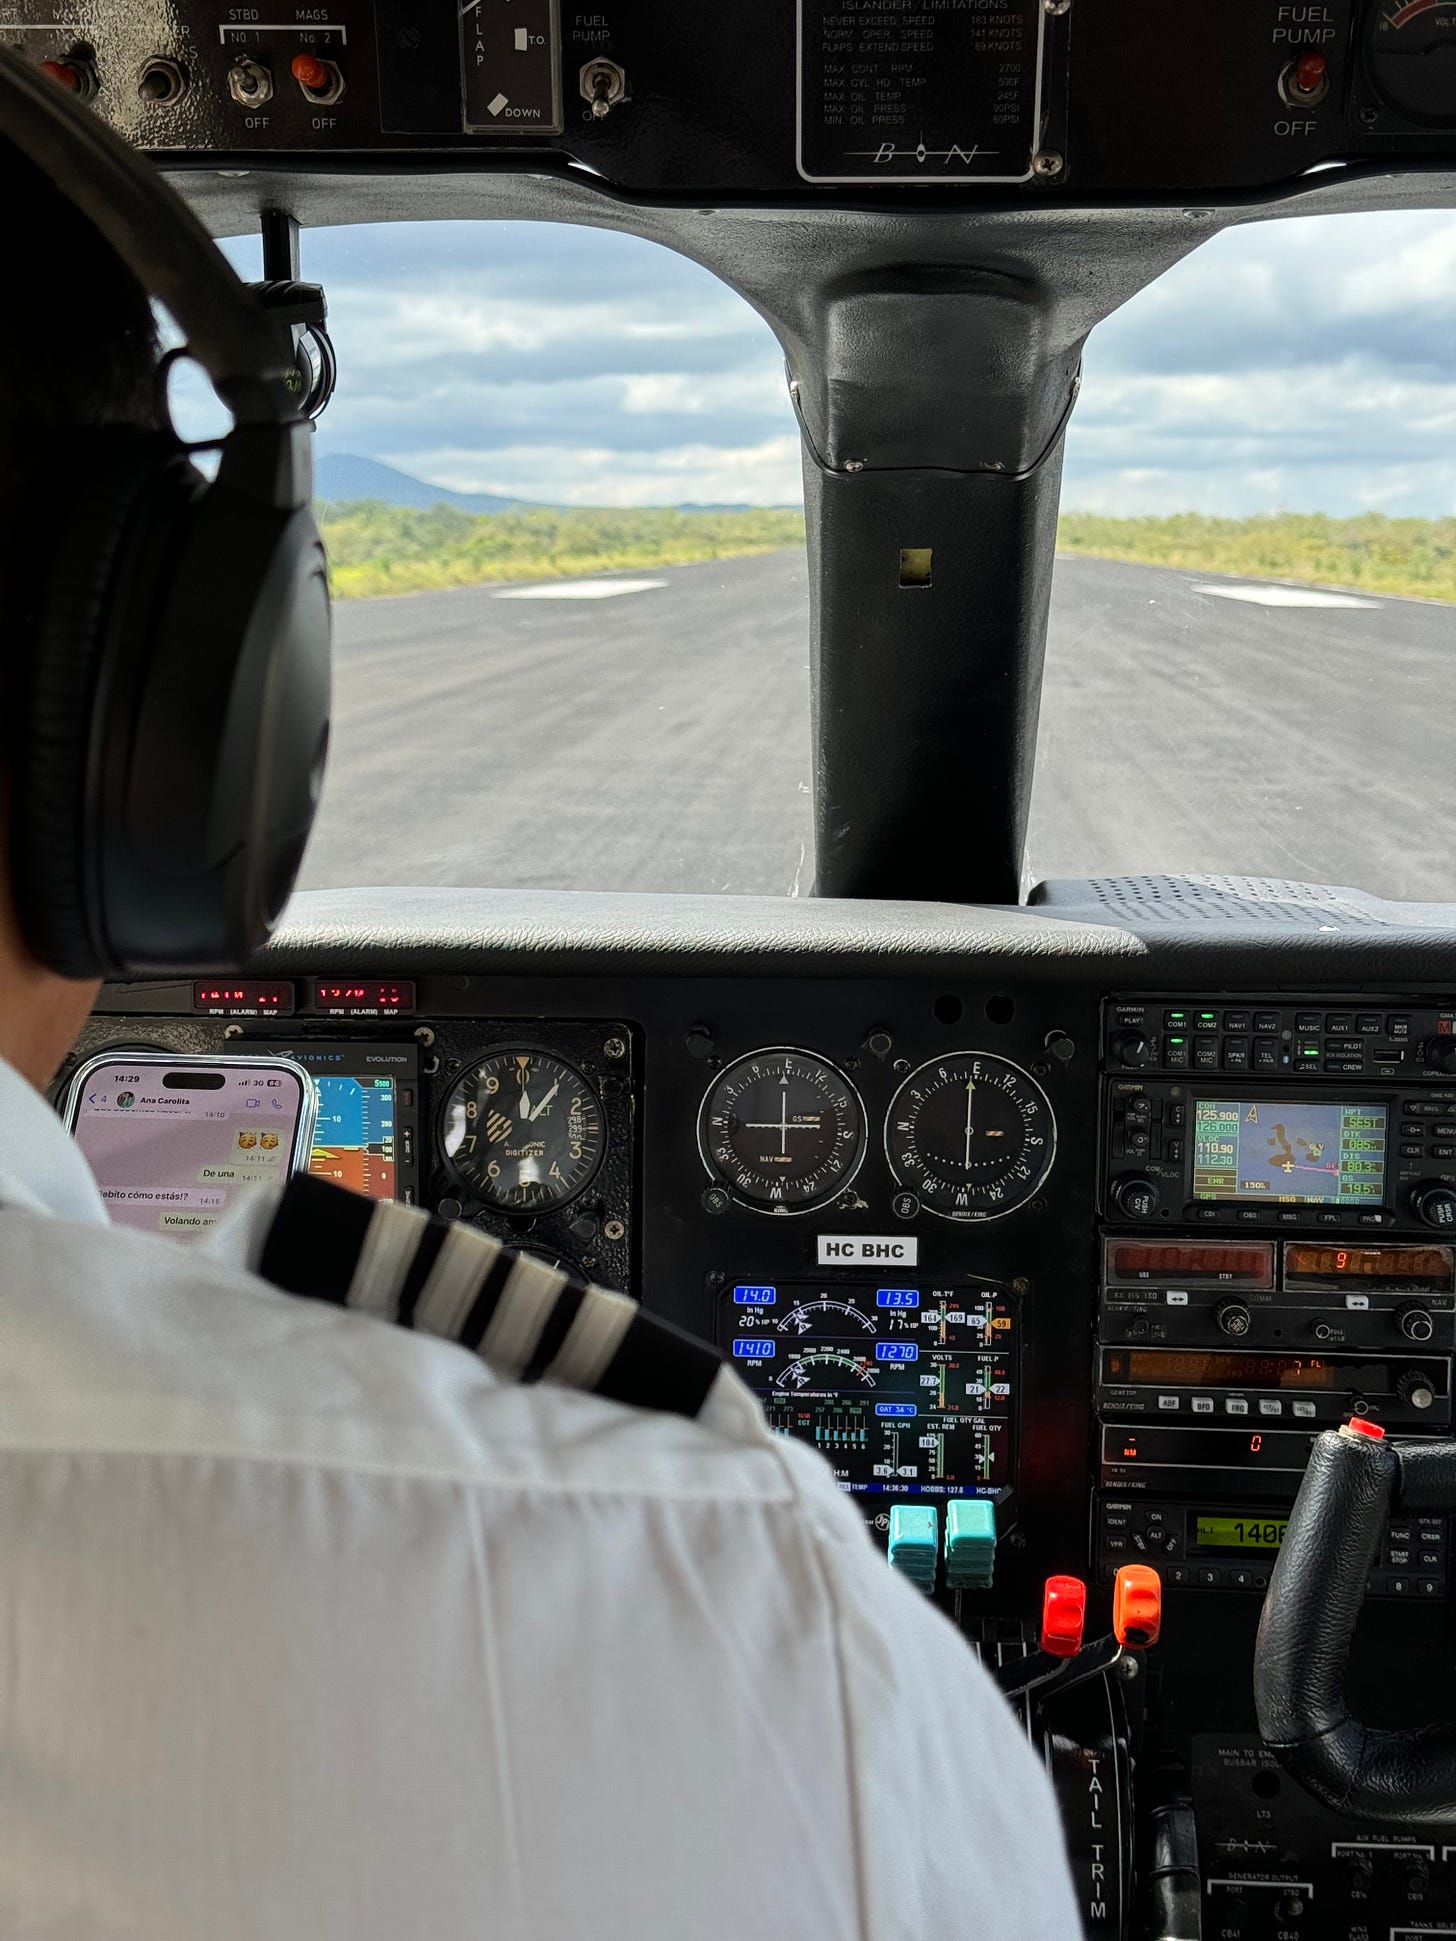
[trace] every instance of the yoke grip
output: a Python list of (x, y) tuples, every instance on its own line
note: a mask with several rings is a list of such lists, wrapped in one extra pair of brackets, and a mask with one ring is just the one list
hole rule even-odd
[[(1378, 1823), (1405, 1826), (1456, 1820), (1456, 1728), (1449, 1723), (1402, 1730), (1370, 1729), (1351, 1716), (1343, 1691), (1352, 1638), (1391, 1505), (1402, 1482), (1403, 1458), (1389, 1443), (1329, 1430), (1318, 1437), (1289, 1521), (1261, 1616), (1254, 1659), (1254, 1693), (1261, 1738), (1287, 1772), (1313, 1796), (1335, 1811)], [(1442, 1503), (1456, 1502), (1456, 1444), (1425, 1446), (1420, 1464), (1422, 1493), (1445, 1474), (1454, 1485)]]

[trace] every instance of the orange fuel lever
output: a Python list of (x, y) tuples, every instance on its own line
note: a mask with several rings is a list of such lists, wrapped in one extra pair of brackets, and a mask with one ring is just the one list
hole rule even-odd
[(1044, 1587), (1040, 1639), (1040, 1647), (1043, 1652), (1058, 1658), (1073, 1658), (1081, 1649), (1085, 1626), (1087, 1592), (1085, 1584), (1077, 1578), (1065, 1575), (1048, 1577)]
[(1113, 1602), (1113, 1632), (1119, 1643), (1127, 1650), (1143, 1650), (1158, 1641), (1161, 1628), (1162, 1588), (1158, 1572), (1146, 1565), (1133, 1564), (1121, 1567), (1117, 1572)]

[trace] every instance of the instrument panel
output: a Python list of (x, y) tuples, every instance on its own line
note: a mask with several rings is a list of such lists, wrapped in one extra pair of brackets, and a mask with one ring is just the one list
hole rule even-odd
[[(1456, 1019), (1451, 994), (1113, 989), (1059, 972), (994, 983), (965, 974), (668, 975), (612, 969), (581, 977), (428, 972), (392, 979), (364, 961), (331, 974), (111, 986), (77, 1054), (129, 1043), (286, 1050), (319, 1076), (324, 1101), (314, 1167), (363, 1191), (419, 1201), (610, 1286), (719, 1345), (780, 1432), (817, 1448), (888, 1553), (998, 1665), (1019, 1654), (1046, 1576), (1066, 1572), (1089, 1581), (1089, 1630), (1105, 1629), (1114, 1573), (1128, 1561), (1154, 1564), (1168, 1599), (1154, 1680), (1049, 1710), (1045, 1730), (1091, 1936), (1122, 1934), (1134, 1863), (1122, 1849), (1109, 1886), (1108, 1829), (1085, 1777), (1104, 1773), (1132, 1827), (1131, 1748), (1138, 1742), (1198, 1795), (1201, 1892), (1247, 1936), (1354, 1934), (1372, 1902), (1418, 1926), (1436, 1888), (1350, 1884), (1328, 1860), (1333, 1823), (1275, 1800), (1254, 1733), (1248, 1678), (1254, 1627), (1314, 1435), (1359, 1414), (1402, 1435), (1449, 1434), (1456, 1341), (1456, 1251), (1437, 1188), (1456, 1191), (1456, 1154), (1442, 1158)], [(1444, 1641), (1450, 1605), (1449, 1518), (1392, 1519), (1371, 1569), (1366, 1624), (1372, 1663), (1419, 1658), (1429, 1694), (1456, 1705)], [(1321, 1927), (1294, 1911), (1289, 1879), (1319, 1883)], [(1285, 1832), (1277, 1852), (1258, 1846), (1272, 1811)]]
[(182, 164), (306, 155), (311, 168), (374, 151), (397, 159), (410, 152), (512, 166), (575, 162), (601, 183), (634, 194), (821, 199), (863, 194), (1049, 200), (1200, 190), (1207, 194), (1289, 182), (1330, 161), (1427, 162), (1456, 154), (1456, 0), (1252, 0), (1211, 10), (1145, 6), (1140, 0), (982, 0), (975, 7), (870, 4), (870, 0), (749, 0), (707, 16), (668, 0), (604, 0), (589, 9), (547, 0), (328, 0), (306, 7), (233, 6), (222, 0), (131, 0), (127, 6), (8, 0), (0, 36), (23, 48), (143, 148)]

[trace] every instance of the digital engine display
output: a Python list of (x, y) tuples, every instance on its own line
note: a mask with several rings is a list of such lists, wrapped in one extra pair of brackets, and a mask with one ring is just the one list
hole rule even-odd
[(1390, 1107), (1384, 1105), (1318, 1100), (1240, 1100), (1197, 1098), (1193, 1103), (1193, 1151), (1192, 1196), (1195, 1201), (1257, 1202), (1379, 1207), (1384, 1199)]
[(403, 1015), (414, 1012), (416, 1001), (415, 983), (411, 980), (389, 979), (340, 979), (336, 980), (315, 980), (312, 987), (313, 1009), (326, 1015), (371, 1017)]
[(223, 979), (193, 981), (193, 1011), (203, 1015), (247, 1017), (292, 1015), (295, 1008), (295, 990), (292, 981)]
[(842, 1488), (852, 1493), (945, 1496), (1010, 1484), (1017, 1367), (1014, 1304), (986, 1284), (909, 1288), (797, 1285), (738, 1285), (724, 1304), (725, 1326), (734, 1367), (762, 1401), (771, 1429), (815, 1445), (833, 1466)]
[(1276, 1550), (1282, 1545), (1288, 1524), (1288, 1518), (1261, 1518), (1253, 1515), (1241, 1517), (1197, 1514), (1195, 1518), (1195, 1542), (1200, 1549), (1230, 1550)]

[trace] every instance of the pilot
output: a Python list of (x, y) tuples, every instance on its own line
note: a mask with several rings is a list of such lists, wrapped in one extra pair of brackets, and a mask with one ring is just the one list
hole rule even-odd
[[(661, 1941), (1067, 1941), (1078, 1929), (1054, 1800), (1024, 1734), (953, 1626), (883, 1560), (817, 1454), (769, 1434), (755, 1401), (713, 1352), (609, 1295), (516, 1260), (478, 1232), (302, 1180), (250, 1238), (251, 1268), (109, 1224), (89, 1169), (42, 1097), (100, 989), (32, 913), (35, 883), (57, 897), (69, 804), (21, 801), (34, 737), (68, 732), (33, 711), (34, 674), (56, 638), (34, 609), (76, 540), (92, 439), (103, 427), (158, 431), (157, 345), (148, 295), (54, 179), (0, 144), (9, 279), (0, 394), (0, 624), (6, 641), (0, 891), (0, 1936), (16, 1941)], [(215, 651), (237, 589), (229, 572), (212, 589), (218, 625), (198, 624), (196, 655)], [(59, 582), (80, 596), (90, 566), (72, 559)]]

